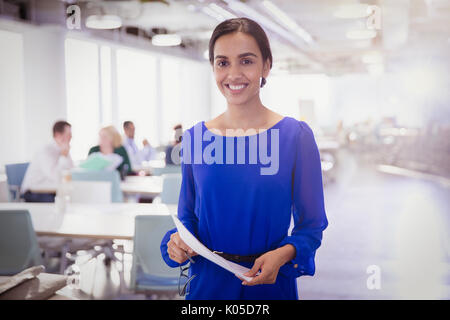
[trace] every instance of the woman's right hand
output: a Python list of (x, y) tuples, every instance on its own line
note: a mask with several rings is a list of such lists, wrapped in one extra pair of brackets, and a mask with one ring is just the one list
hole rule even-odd
[(186, 253), (190, 255), (191, 256), (193, 256), (198, 255), (191, 248), (186, 245), (180, 237), (177, 231), (176, 233), (171, 234), (170, 240), (167, 244), (167, 252), (172, 260), (177, 262), (181, 264), (181, 263), (185, 262), (188, 258), (186, 254)]

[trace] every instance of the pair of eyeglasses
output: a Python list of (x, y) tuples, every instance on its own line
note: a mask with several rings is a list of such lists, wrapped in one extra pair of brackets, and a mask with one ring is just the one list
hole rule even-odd
[(189, 277), (188, 271), (191, 266), (192, 263), (195, 263), (191, 256), (186, 253), (185, 253), (190, 262), (185, 266), (181, 266), (180, 264), (180, 274), (178, 283), (178, 287), (179, 295), (181, 296), (185, 296), (189, 294), (190, 284), (190, 282), (197, 276), (195, 275), (191, 275), (193, 276)]

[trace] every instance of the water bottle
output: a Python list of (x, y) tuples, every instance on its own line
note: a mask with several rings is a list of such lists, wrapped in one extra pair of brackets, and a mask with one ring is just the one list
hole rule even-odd
[(57, 213), (65, 213), (67, 208), (67, 206), (70, 201), (70, 186), (71, 176), (69, 171), (68, 170), (64, 170), (61, 175), (61, 181), (59, 185), (56, 193), (55, 200), (56, 209)]

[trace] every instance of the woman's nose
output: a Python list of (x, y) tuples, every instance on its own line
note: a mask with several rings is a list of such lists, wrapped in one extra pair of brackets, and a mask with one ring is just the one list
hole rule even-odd
[(228, 78), (231, 79), (237, 79), (241, 77), (242, 77), (242, 71), (239, 65), (231, 65), (228, 71)]

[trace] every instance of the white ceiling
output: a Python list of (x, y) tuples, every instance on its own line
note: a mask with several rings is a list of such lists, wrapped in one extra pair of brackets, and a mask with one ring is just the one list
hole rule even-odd
[[(367, 72), (367, 65), (362, 62), (362, 56), (369, 52), (378, 52), (384, 61), (385, 69), (389, 69), (390, 62), (413, 56), (426, 54), (436, 59), (450, 60), (450, 0), (288, 0), (270, 0), (312, 36), (315, 41), (310, 45), (299, 39), (295, 44), (286, 40), (284, 36), (290, 32), (281, 35), (273, 32), (264, 26), (270, 38), (274, 57), (274, 67), (278, 70), (286, 68), (295, 72), (325, 72), (331, 74), (340, 74), (350, 72)], [(127, 26), (135, 26), (145, 30), (156, 28), (163, 28), (181, 35), (184, 42), (200, 52), (206, 51), (209, 38), (214, 28), (220, 21), (209, 16), (201, 10), (212, 3), (229, 10), (228, 3), (232, 0), (166, 0), (167, 4), (157, 1), (83, 0), (95, 5), (101, 5), (106, 11), (120, 15)], [(350, 40), (345, 36), (348, 30), (365, 28), (367, 18), (355, 19), (343, 19), (332, 16), (341, 5), (360, 3), (380, 6), (382, 15), (382, 28), (373, 40)], [(260, 0), (240, 1), (275, 22), (264, 10)], [(242, 13), (234, 12), (240, 17)]]

